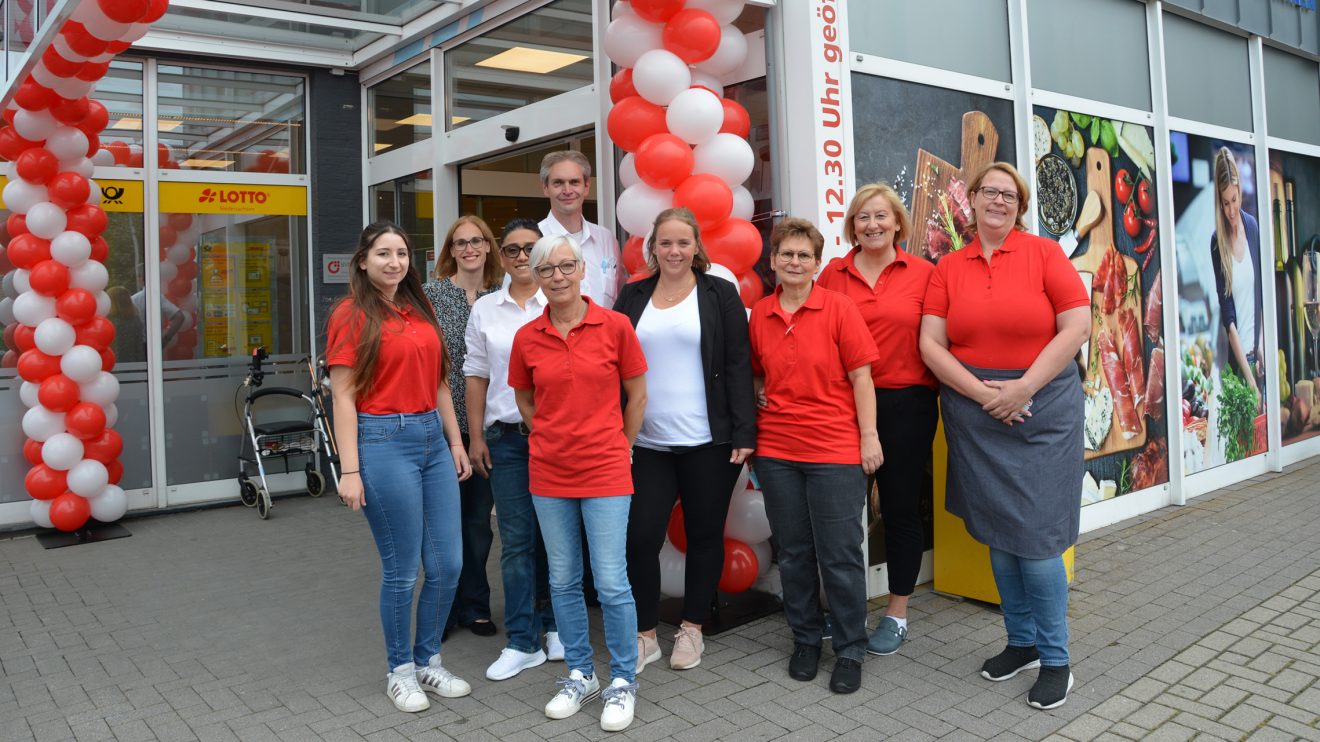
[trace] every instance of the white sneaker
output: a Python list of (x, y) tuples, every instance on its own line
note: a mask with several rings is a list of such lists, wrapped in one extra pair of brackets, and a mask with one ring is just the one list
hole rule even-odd
[(498, 681), (514, 677), (523, 670), (538, 666), (546, 662), (547, 658), (545, 652), (539, 649), (533, 653), (526, 653), (507, 647), (501, 651), (500, 657), (487, 668), (486, 676), (489, 680)]
[(414, 664), (408, 663), (397, 667), (391, 672), (387, 674), (387, 695), (400, 711), (412, 713), (423, 711), (429, 708), (430, 704), (425, 694), (419, 686)]
[(558, 632), (546, 632), (546, 653), (548, 661), (565, 661), (564, 644), (560, 641)]
[(621, 731), (627, 728), (633, 721), (637, 686), (636, 682), (630, 683), (622, 678), (615, 678), (602, 694), (604, 701), (604, 707), (600, 720), (600, 725), (603, 731)]
[(446, 698), (456, 698), (466, 696), (471, 693), (471, 687), (467, 682), (444, 669), (440, 663), (439, 655), (435, 655), (427, 666), (419, 668), (416, 673), (416, 679), (422, 689)]
[(599, 680), (593, 675), (585, 678), (580, 670), (572, 670), (568, 678), (560, 678), (557, 682), (561, 687), (560, 691), (545, 707), (545, 715), (552, 719), (563, 719), (571, 716), (578, 712), (583, 704), (593, 699), (600, 694)]

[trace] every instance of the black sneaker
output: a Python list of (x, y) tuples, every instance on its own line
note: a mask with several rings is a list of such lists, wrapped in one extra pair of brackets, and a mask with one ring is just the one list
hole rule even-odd
[(832, 692), (843, 694), (853, 693), (860, 688), (861, 680), (861, 663), (856, 660), (840, 656), (836, 661), (832, 674), (829, 686)]
[(985, 661), (982, 666), (981, 676), (986, 679), (997, 682), (1010, 679), (1023, 670), (1040, 667), (1038, 651), (1035, 646), (1023, 647), (1008, 645), (1001, 653)]
[(809, 681), (816, 678), (821, 651), (821, 647), (802, 644), (795, 644), (794, 650), (789, 663), (789, 674), (791, 678), (801, 681)]
[(1068, 694), (1073, 685), (1074, 679), (1069, 666), (1041, 666), (1037, 680), (1029, 692), (1028, 703), (1032, 707), (1043, 710), (1058, 708), (1066, 702)]

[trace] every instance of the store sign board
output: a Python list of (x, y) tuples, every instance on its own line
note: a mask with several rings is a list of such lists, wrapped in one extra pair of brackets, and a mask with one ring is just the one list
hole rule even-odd
[[(115, 180), (104, 179), (95, 181), (101, 192), (101, 208), (107, 212), (141, 213), (144, 207), (143, 192), (143, 182), (133, 180)], [(0, 191), (8, 182), (8, 177), (0, 176)], [(0, 199), (0, 208), (4, 208), (2, 199)]]
[(329, 284), (347, 284), (349, 280), (349, 270), (351, 257), (351, 253), (335, 253), (322, 255), (322, 282)]
[(843, 100), (845, 96), (844, 84), (847, 78), (842, 43), (842, 21), (836, 0), (815, 0), (812, 16), (811, 44), (813, 48), (811, 92), (815, 101), (813, 119), (818, 211), (816, 222), (825, 239), (825, 260), (844, 253), (849, 247), (843, 244), (842, 229), (845, 212), (845, 129)]
[(307, 194), (305, 186), (294, 186), (210, 183), (191, 183), (167, 182), (160, 184), (160, 211), (170, 213), (247, 214), (305, 216), (307, 212)]

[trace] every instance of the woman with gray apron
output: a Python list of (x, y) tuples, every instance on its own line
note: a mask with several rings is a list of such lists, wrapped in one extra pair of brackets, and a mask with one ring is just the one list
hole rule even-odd
[(937, 266), (926, 293), (920, 339), (921, 357), (941, 382), (941, 406), (950, 457), (945, 509), (963, 519), (970, 536), (988, 546), (1008, 637), (1006, 650), (983, 663), (981, 675), (991, 681), (1007, 680), (1023, 669), (1041, 668), (1027, 699), (1031, 706), (1045, 710), (1063, 705), (1074, 681), (1068, 666), (1067, 577), (1061, 555), (1078, 539), (1080, 513), (1079, 484), (1083, 477), (1083, 401), (1078, 369), (1073, 359), (1090, 332), (1090, 301), (1079, 277), (1056, 242), (1027, 233), (1022, 219), (1030, 199), (1027, 183), (1011, 164), (998, 162), (985, 167), (970, 183), (976, 238), (964, 249), (946, 255)]

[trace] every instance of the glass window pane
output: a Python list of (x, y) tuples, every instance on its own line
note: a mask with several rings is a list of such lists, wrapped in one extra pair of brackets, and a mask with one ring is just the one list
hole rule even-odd
[(368, 94), (369, 126), (373, 136), (371, 155), (424, 140), (432, 135), (431, 82), (429, 60), (404, 71), (369, 89)]
[[(1248, 43), (1246, 39), (1166, 11), (1163, 18), (1166, 68), (1166, 81), (1169, 115), (1250, 132), (1253, 128), (1252, 99)], [(1206, 90), (1214, 90), (1214, 95), (1207, 95)]]
[[(1146, 5), (1128, 0), (1028, 0), (1032, 84), (1035, 88), (1146, 110), (1151, 109), (1149, 58), (1147, 52)], [(1061, 33), (1061, 29), (1068, 29), (1085, 23), (1087, 33)], [(1103, 67), (1103, 74), (1096, 74), (1098, 64)]]
[(31, 4), (25, 9), (18, 2), (5, 2), (5, 35), (8, 44), (7, 48), (8, 64), (9, 69), (16, 69), (23, 54), (34, 38), (35, 28), (35, 15)]
[(592, 165), (591, 186), (583, 206), (583, 214), (588, 221), (597, 222), (596, 164), (595, 157), (596, 141), (594, 135), (580, 135), (570, 138), (541, 144), (532, 148), (504, 154), (492, 159), (464, 165), (460, 170), (460, 213), (481, 216), (497, 234), (506, 223), (516, 217), (524, 217), (539, 222), (549, 214), (549, 206), (539, 179), (539, 169), (543, 157), (550, 152), (571, 149), (580, 151)]
[(409, 234), (414, 247), (413, 264), (428, 275), (435, 259), (433, 248), (435, 244), (434, 223), (434, 202), (432, 174), (430, 170), (372, 186), (370, 199), (372, 220), (388, 220), (394, 222)]
[(140, 62), (114, 60), (105, 76), (97, 85), (94, 96), (107, 107), (109, 114), (109, 123), (100, 135), (101, 144), (105, 154), (98, 153), (97, 164), (109, 166), (143, 167), (143, 91), (142, 72), (143, 66)]
[(253, 16), (242, 12), (224, 12), (175, 6), (168, 13), (153, 25), (153, 29), (198, 34), (208, 38), (229, 37), (250, 44), (259, 44), (276, 46), (350, 52), (358, 49), (381, 37), (379, 33), (364, 31), (333, 24), (311, 24)]
[(158, 129), (160, 142), (171, 149), (160, 162), (161, 167), (214, 171), (288, 173), (306, 173), (304, 152), (305, 80), (301, 77), (198, 67), (159, 65), (158, 70)]
[(1002, 0), (924, 0), (917, 2), (902, 0), (862, 0), (848, 3), (849, 47), (853, 51), (1006, 82), (1011, 80), (1008, 21), (1008, 4)]
[(593, 80), (592, 45), (592, 4), (590, 0), (558, 0), (446, 52), (446, 98), (449, 104), (447, 129), (482, 120), (591, 84)]
[(393, 23), (405, 23), (438, 6), (435, 0), (228, 0), (232, 4), (286, 10), (372, 22)]

